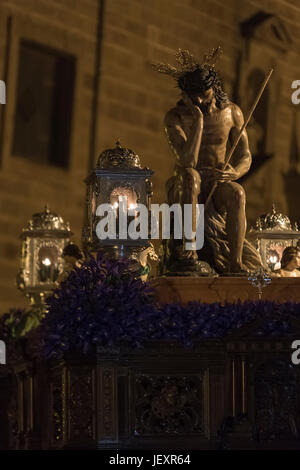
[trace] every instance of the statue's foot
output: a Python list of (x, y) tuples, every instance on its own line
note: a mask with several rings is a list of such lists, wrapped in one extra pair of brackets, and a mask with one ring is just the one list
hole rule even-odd
[(179, 260), (183, 262), (192, 263), (198, 261), (198, 257), (197, 252), (196, 250), (186, 250), (180, 249), (182, 250), (178, 250), (176, 254), (176, 260)]
[(242, 263), (234, 262), (235, 263), (231, 263), (229, 269), (229, 273), (245, 275), (248, 275), (249, 271), (247, 267)]
[(213, 277), (218, 276), (214, 270), (207, 262), (199, 260), (186, 260), (179, 259), (170, 265), (169, 264), (166, 276), (183, 276), (196, 277), (209, 276)]
[(196, 250), (185, 250), (183, 253), (183, 258), (189, 260), (194, 261), (198, 261), (198, 257), (197, 252)]

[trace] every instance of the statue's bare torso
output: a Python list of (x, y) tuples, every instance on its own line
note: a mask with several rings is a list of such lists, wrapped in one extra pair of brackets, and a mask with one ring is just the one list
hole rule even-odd
[[(235, 106), (233, 103), (229, 103), (224, 109), (217, 109), (211, 114), (206, 114), (203, 123), (203, 129), (202, 138), (197, 161), (195, 168), (199, 170), (203, 168), (221, 168), (225, 160), (228, 141), (231, 140), (231, 129), (235, 127), (233, 115), (233, 110)], [(181, 138), (185, 138), (189, 140), (194, 119), (185, 105), (179, 102), (178, 105), (169, 112), (168, 121), (172, 121), (178, 132), (178, 143)], [(178, 160), (178, 164), (182, 166), (181, 156), (176, 152)], [(174, 133), (172, 137), (171, 145), (177, 147), (174, 141)]]

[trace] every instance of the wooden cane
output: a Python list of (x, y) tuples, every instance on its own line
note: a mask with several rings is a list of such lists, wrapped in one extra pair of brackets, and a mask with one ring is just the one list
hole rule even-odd
[[(248, 116), (235, 140), (235, 141), (229, 152), (227, 158), (226, 156), (224, 164), (222, 170), (223, 171), (224, 171), (229, 163), (235, 149), (236, 148), (241, 137), (243, 132), (252, 116), (253, 113), (257, 105), (266, 86), (273, 72), (273, 69), (271, 69), (264, 81), (258, 94), (251, 108)], [(207, 206), (211, 199), (217, 186), (218, 182), (215, 182), (211, 190), (205, 203), (204, 208)]]

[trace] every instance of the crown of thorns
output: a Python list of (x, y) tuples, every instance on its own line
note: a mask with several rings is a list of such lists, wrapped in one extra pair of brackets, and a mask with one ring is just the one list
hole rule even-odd
[(195, 71), (200, 69), (204, 69), (215, 74), (214, 68), (216, 63), (218, 59), (222, 53), (220, 45), (218, 47), (211, 49), (209, 53), (204, 55), (201, 63), (187, 50), (179, 49), (175, 56), (176, 60), (178, 64), (178, 68), (169, 64), (160, 63), (156, 63), (152, 64), (153, 67), (157, 72), (169, 75), (176, 79), (179, 84), (180, 80), (187, 74)]
[(209, 70), (214, 70), (216, 62), (222, 53), (221, 47), (219, 46), (210, 50), (209, 53), (204, 55), (201, 64), (187, 49), (179, 49), (175, 56), (177, 64), (178, 62), (179, 67), (177, 68), (172, 65), (160, 62), (151, 65), (158, 72), (166, 74), (171, 76), (178, 80), (181, 76), (189, 72), (193, 72), (199, 68), (203, 68)]

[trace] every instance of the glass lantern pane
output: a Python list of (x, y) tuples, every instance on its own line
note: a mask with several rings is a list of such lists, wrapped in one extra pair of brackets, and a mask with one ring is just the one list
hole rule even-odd
[(280, 269), (280, 261), (282, 257), (283, 252), (286, 247), (294, 245), (293, 240), (291, 239), (271, 239), (266, 242), (265, 255), (265, 260), (268, 267), (273, 271), (277, 269)]
[(138, 201), (138, 197), (135, 191), (132, 187), (128, 185), (124, 186), (119, 186), (113, 189), (110, 195), (110, 202), (114, 208), (117, 208), (119, 204), (119, 197), (126, 198), (127, 200), (127, 209), (131, 209), (135, 208)]

